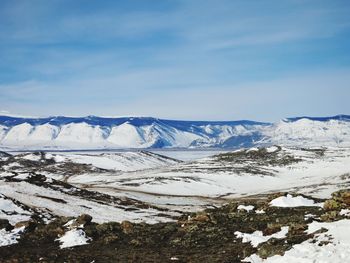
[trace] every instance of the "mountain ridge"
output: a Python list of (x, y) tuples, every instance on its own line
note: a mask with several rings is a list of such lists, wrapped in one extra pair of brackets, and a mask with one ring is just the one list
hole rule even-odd
[(350, 121), (350, 115), (341, 114), (337, 115), (328, 117), (312, 117), (308, 116), (296, 117), (287, 118), (286, 121), (290, 121), (291, 122), (296, 121), (302, 119), (307, 119), (317, 121), (324, 121), (335, 120), (346, 121)]
[(225, 148), (237, 148), (276, 144), (289, 145), (350, 146), (350, 115), (337, 115), (330, 117), (297, 117), (289, 118), (273, 123), (247, 120), (229, 121), (195, 121), (171, 120), (148, 117), (100, 117), (96, 116), (76, 117), (53, 116), (42, 118), (35, 118), (0, 116), (0, 148), (23, 149), (90, 149), (101, 148), (105, 149), (144, 148), (210, 148), (214, 147)]
[(233, 125), (238, 124), (271, 124), (268, 122), (262, 122), (247, 120), (223, 121), (202, 121), (180, 120), (176, 120), (164, 119), (152, 117), (103, 117), (95, 116), (91, 115), (83, 117), (76, 117), (54, 116), (33, 118), (23, 117), (17, 117), (2, 115), (0, 115), (0, 125), (11, 126), (21, 124), (26, 122), (31, 124), (38, 125), (46, 123), (57, 124), (64, 124), (84, 122), (94, 125), (119, 125), (123, 123), (128, 121), (134, 124), (139, 124), (143, 125), (153, 121), (168, 123), (184, 123), (203, 124), (201, 125), (210, 124), (216, 124), (218, 125), (229, 124)]

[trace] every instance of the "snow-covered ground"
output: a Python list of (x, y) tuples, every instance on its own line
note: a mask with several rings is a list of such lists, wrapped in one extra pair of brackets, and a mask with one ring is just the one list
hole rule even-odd
[(0, 246), (6, 246), (11, 245), (17, 243), (19, 238), (20, 238), (21, 232), (22, 234), (25, 228), (24, 226), (22, 227), (16, 228), (12, 230), (8, 231), (7, 231), (4, 229), (0, 229)]
[(83, 229), (73, 229), (68, 231), (64, 234), (64, 235), (57, 239), (60, 243), (61, 243), (60, 248), (67, 248), (76, 246), (83, 245), (87, 244), (91, 239), (92, 238), (87, 237)]
[[(135, 209), (135, 211), (125, 210), (127, 208), (117, 204), (111, 203), (106, 203), (85, 199), (80, 196), (71, 195), (71, 194), (47, 188), (34, 185), (23, 181), (17, 182), (6, 182), (0, 181), (0, 192), (4, 195), (16, 200), (30, 207), (38, 207), (45, 211), (49, 211), (55, 215), (64, 216), (74, 216), (76, 217), (82, 214), (92, 214), (95, 222), (101, 222), (116, 221), (120, 222), (124, 220), (127, 220), (135, 222), (144, 222), (153, 223), (161, 221), (169, 221), (169, 218), (158, 216), (159, 211), (151, 208), (139, 209)], [(24, 214), (23, 213), (4, 216), (13, 223), (20, 221), (29, 219), (28, 212)], [(0, 203), (2, 206), (4, 201), (0, 199)]]
[(302, 196), (297, 196), (293, 197), (293, 196), (289, 194), (286, 196), (282, 196), (272, 200), (270, 203), (271, 206), (282, 207), (289, 207), (308, 206), (318, 206), (322, 207), (323, 205), (323, 203), (315, 203), (314, 200), (308, 199)]
[[(296, 263), (303, 262), (307, 263), (322, 262), (328, 262), (341, 263), (346, 262), (350, 255), (350, 238), (348, 233), (350, 226), (350, 219), (343, 219), (343, 220), (332, 222), (320, 222), (314, 221), (308, 225), (307, 234), (315, 234), (314, 237), (294, 246), (283, 255), (277, 255), (264, 259), (260, 258), (258, 255), (254, 254), (244, 259), (243, 262), (260, 263), (281, 262)], [(256, 231), (252, 234), (242, 233), (238, 231), (234, 235), (242, 238), (242, 242), (250, 242), (254, 248), (260, 244), (267, 241), (272, 238), (284, 238), (288, 232), (288, 227), (282, 227), (280, 231), (274, 234), (265, 236), (261, 231)], [(293, 207), (304, 206), (310, 206), (315, 205), (312, 200), (307, 199), (301, 196), (294, 197), (290, 195), (279, 197), (270, 202), (271, 206)], [(344, 208), (341, 212), (344, 215), (348, 215)]]
[[(323, 204), (297, 194), (305, 194), (319, 198), (327, 198), (336, 190), (350, 187), (350, 148), (327, 147), (317, 148), (303, 148), (273, 146), (265, 148), (254, 148), (237, 150), (230, 152), (210, 152), (217, 154), (212, 156), (199, 152), (200, 157), (183, 158), (184, 162), (162, 155), (158, 152), (137, 151), (127, 152), (80, 152), (20, 153), (11, 157), (4, 155), (0, 156), (0, 218), (7, 219), (13, 226), (16, 222), (27, 220), (34, 214), (40, 214), (44, 220), (49, 221), (54, 215), (76, 217), (82, 214), (90, 214), (95, 222), (124, 221), (155, 223), (172, 221), (174, 216), (180, 215), (179, 211), (195, 211), (212, 206), (218, 206), (233, 198), (237, 198), (282, 191), (294, 193), (293, 195), (280, 196), (270, 201), (269, 205), (279, 207), (320, 206)], [(317, 234), (315, 241), (308, 240), (295, 246), (283, 256), (275, 256), (265, 260), (255, 255), (246, 258), (246, 262), (330, 262), (344, 262), (350, 255), (350, 241), (347, 234), (350, 223), (349, 218), (340, 221), (328, 223), (311, 222), (307, 232), (312, 233), (322, 228), (327, 228), (328, 232)], [(273, 238), (285, 238), (289, 227), (282, 227), (280, 231), (265, 237), (261, 231), (246, 233), (238, 231), (232, 234), (255, 247)], [(57, 238), (63, 248), (86, 244), (91, 241), (82, 228), (73, 228)], [(16, 228), (12, 230), (0, 229), (0, 246), (15, 244), (23, 229)], [(265, 210), (258, 210), (252, 205), (240, 205), (236, 209), (245, 213), (264, 214)], [(342, 209), (340, 214), (346, 216), (350, 213), (348, 209)], [(189, 156), (198, 152), (193, 151)]]
[[(168, 215), (176, 215), (176, 210), (195, 211), (213, 205), (220, 205), (232, 198), (281, 191), (296, 192), (320, 198), (328, 198), (332, 192), (350, 185), (350, 148), (303, 149), (272, 146), (263, 150), (252, 148), (186, 162), (181, 162), (156, 154), (147, 152), (91, 153), (47, 153), (44, 158), (56, 160), (53, 164), (44, 165), (42, 156), (36, 153), (20, 154), (13, 157), (12, 161), (4, 165), (0, 177), (10, 176), (16, 173), (13, 181), (0, 180), (0, 192), (9, 199), (0, 199), (0, 206), (12, 208), (10, 200), (16, 200), (31, 207), (39, 207), (58, 215), (76, 216), (82, 213), (92, 214), (94, 220), (98, 222), (130, 220), (152, 222), (169, 220), (169, 218), (157, 217), (158, 211), (144, 208), (133, 211), (127, 211), (122, 207), (87, 199), (75, 194), (30, 183), (27, 178), (34, 172), (45, 175), (47, 185), (54, 180), (60, 180), (90, 191), (96, 191), (117, 198), (135, 200), (159, 207), (169, 209)], [(4, 214), (4, 217), (15, 220), (25, 220), (28, 216), (28, 211), (21, 212), (18, 206), (16, 215)], [(302, 197), (296, 198), (275, 201), (280, 205), (307, 203)], [(25, 161), (36, 162), (43, 166), (39, 170), (27, 165)], [(5, 161), (9, 157), (3, 157)]]
[[(94, 199), (94, 192), (88, 193), (91, 197), (82, 196), (79, 189), (68, 189), (61, 185), (54, 185), (53, 180), (67, 181), (68, 177), (73, 173), (88, 175), (95, 180), (104, 178), (112, 175), (116, 176), (125, 172), (132, 172), (177, 164), (179, 161), (163, 156), (148, 152), (126, 152), (122, 153), (100, 153), (95, 155), (89, 154), (78, 154), (66, 153), (62, 154), (48, 153), (43, 156), (39, 153), (23, 153), (13, 156), (10, 162), (8, 157), (2, 157), (3, 162), (8, 160), (8, 164), (2, 165), (0, 173), (0, 217), (7, 219), (13, 224), (19, 221), (28, 220), (34, 211), (24, 210), (20, 204), (30, 208), (41, 209), (40, 213), (46, 213), (49, 219), (51, 214), (63, 216), (77, 216), (84, 213), (93, 215), (96, 222), (120, 221), (127, 220), (135, 222), (145, 222), (152, 223), (172, 220), (168, 217), (158, 216), (161, 212), (146, 205), (140, 208), (137, 201), (126, 195), (120, 195), (118, 199), (105, 197), (98, 199)], [(30, 182), (30, 178), (38, 173), (46, 176), (46, 181), (39, 184)], [(37, 166), (27, 166), (28, 162), (43, 166), (40, 172)], [(45, 161), (55, 160), (53, 164), (45, 166)], [(169, 211), (168, 216), (174, 216), (179, 213)], [(11, 180), (4, 179), (9, 175)], [(130, 203), (123, 205), (125, 200)], [(99, 168), (104, 170), (95, 170)]]
[(54, 158), (56, 162), (71, 162), (83, 164), (90, 164), (95, 167), (103, 169), (111, 170), (128, 171), (132, 171), (148, 169), (157, 167), (166, 166), (179, 163), (179, 161), (169, 158), (148, 152), (125, 152), (103, 153), (96, 152), (98, 153), (90, 152), (92, 153), (83, 153), (73, 154), (69, 153), (61, 154), (48, 154), (47, 158)]
[(31, 213), (25, 210), (19, 205), (17, 204), (12, 200), (2, 194), (0, 194), (0, 218), (9, 220), (10, 224), (14, 224), (20, 221), (25, 221), (30, 219)]
[(245, 233), (243, 233), (239, 231), (237, 231), (234, 233), (237, 237), (242, 238), (242, 242), (247, 243), (245, 242), (249, 242), (251, 243), (253, 247), (257, 247), (260, 244), (267, 241), (272, 238), (283, 238), (287, 235), (289, 227), (287, 226), (281, 228), (281, 231), (278, 232), (270, 235), (263, 235), (263, 232), (261, 231), (256, 231), (251, 234)]
[(162, 195), (211, 198), (229, 198), (275, 191), (294, 191), (322, 198), (327, 198), (333, 192), (347, 184), (349, 179), (347, 175), (350, 171), (350, 150), (345, 148), (329, 148), (321, 155), (316, 152), (306, 150), (290, 148), (284, 148), (280, 151), (281, 156), (293, 156), (302, 160), (286, 165), (273, 165), (247, 160), (243, 162), (228, 162), (220, 160), (216, 157), (210, 157), (195, 161), (176, 164), (169, 166), (145, 170), (114, 174), (108, 173), (97, 176), (86, 174), (74, 175), (69, 178), (68, 182), (79, 185), (80, 184), (89, 185), (99, 191), (117, 192), (121, 191)]
[[(350, 224), (350, 219), (345, 219), (339, 221), (327, 223), (312, 222), (308, 227), (308, 233), (313, 233), (322, 228), (327, 229), (327, 232), (316, 234), (316, 238), (305, 241), (300, 244), (294, 245), (292, 249), (285, 252), (286, 253), (282, 256), (277, 255), (266, 259), (262, 259), (258, 256), (254, 254), (243, 260), (243, 262), (260, 263), (282, 263), (286, 262), (291, 263), (321, 263), (325, 262), (341, 263), (348, 262), (350, 255), (350, 238), (349, 234)], [(247, 241), (254, 242), (258, 242), (260, 238), (250, 235), (245, 237)]]

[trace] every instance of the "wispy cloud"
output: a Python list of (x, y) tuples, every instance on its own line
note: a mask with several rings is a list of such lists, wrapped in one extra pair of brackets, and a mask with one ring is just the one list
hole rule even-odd
[[(127, 84), (128, 79), (104, 79), (99, 93), (92, 92), (98, 84), (95, 79), (87, 79), (80, 89), (75, 89), (76, 83), (65, 83), (66, 92), (69, 96), (59, 91), (59, 87), (54, 84), (46, 85), (42, 83), (31, 82), (18, 84), (14, 86), (0, 86), (0, 101), (1, 105), (12, 112), (19, 112), (24, 111), (28, 114), (45, 116), (62, 114), (71, 115), (85, 115), (94, 114), (105, 115), (150, 116), (155, 116), (164, 118), (216, 120), (253, 119), (264, 121), (274, 121), (285, 117), (305, 115), (315, 116), (332, 115), (343, 113), (347, 114), (348, 106), (347, 100), (350, 95), (348, 87), (350, 80), (350, 69), (325, 72), (327, 71), (322, 71), (299, 75), (292, 75), (279, 79), (232, 85), (210, 85), (199, 88), (189, 87), (181, 90), (169, 89), (149, 90), (126, 92), (129, 88)], [(16, 103), (9, 103), (7, 98), (3, 96), (2, 91), (6, 89), (20, 92), (9, 92)], [(35, 98), (40, 94), (41, 101)], [(88, 101), (90, 109), (85, 108)], [(112, 89), (118, 86), (125, 87)]]
[[(276, 117), (276, 108), (283, 107), (277, 111), (284, 116), (296, 115), (294, 111), (295, 103), (290, 98), (297, 99), (301, 105), (297, 107), (317, 116), (326, 111), (333, 112), (345, 108), (338, 102), (344, 100), (331, 91), (346, 92), (344, 87), (350, 67), (350, 20), (348, 16), (350, 5), (344, 1), (301, 1), (297, 0), (281, 1), (199, 1), (106, 1), (102, 4), (94, 1), (17, 1), (0, 2), (0, 100), (2, 107), (16, 112), (20, 109), (31, 114), (42, 113), (41, 106), (51, 114), (91, 114), (114, 115), (131, 114), (181, 118), (258, 118), (263, 114), (269, 118)], [(298, 99), (297, 94), (303, 92), (301, 87), (312, 90), (314, 98), (309, 95)], [(325, 109), (319, 106), (326, 92), (331, 100)], [(270, 101), (267, 107), (263, 101)]]

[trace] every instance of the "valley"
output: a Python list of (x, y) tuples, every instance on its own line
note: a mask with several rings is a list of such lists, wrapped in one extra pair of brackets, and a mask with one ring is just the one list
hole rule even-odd
[[(334, 143), (334, 137), (328, 137), (323, 145), (312, 141), (305, 146), (295, 135), (292, 131), (285, 144), (277, 144), (257, 142), (251, 147), (220, 147), (179, 149), (175, 147), (130, 149), (47, 149), (43, 151), (2, 147), (0, 154), (0, 262), (201, 262), (207, 258), (211, 262), (282, 262), (286, 257), (293, 262), (299, 262), (300, 256), (308, 258), (317, 257), (324, 261), (330, 252), (340, 256), (335, 262), (340, 262), (347, 255), (337, 250), (350, 250), (350, 240), (340, 234), (350, 226), (350, 165), (350, 150), (346, 143)], [(313, 120), (313, 127), (320, 125), (324, 129), (325, 123)], [(348, 125), (348, 121), (340, 121), (342, 125)], [(340, 136), (347, 136), (347, 131), (343, 131)], [(337, 120), (325, 120), (331, 123)]]

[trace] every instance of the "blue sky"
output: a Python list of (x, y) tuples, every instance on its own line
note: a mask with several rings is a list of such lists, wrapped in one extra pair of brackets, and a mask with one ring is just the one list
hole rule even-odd
[(178, 119), (225, 120), (248, 119), (271, 121), (286, 117), (305, 115), (318, 116), (349, 114), (350, 82), (350, 2), (333, 0), (240, 1), (226, 0), (213, 1), (201, 0), (131, 0), (125, 1), (57, 0), (1, 0), (0, 5), (0, 110), (16, 114), (40, 116), (55, 115), (83, 116), (88, 115), (117, 116), (149, 116)]

